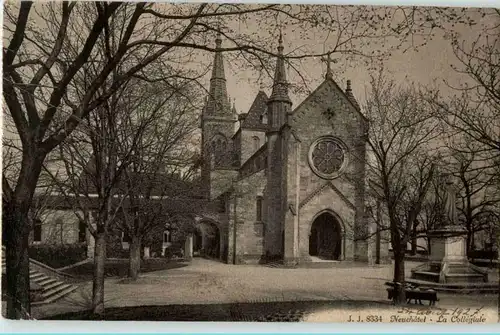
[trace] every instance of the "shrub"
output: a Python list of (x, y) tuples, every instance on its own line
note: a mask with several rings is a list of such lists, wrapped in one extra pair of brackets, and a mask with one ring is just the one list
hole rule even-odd
[(174, 244), (165, 249), (165, 258), (170, 259), (174, 257), (181, 258), (183, 257), (183, 252), (182, 248), (178, 245)]
[(29, 249), (29, 257), (53, 268), (59, 268), (71, 265), (84, 260), (87, 258), (87, 248), (86, 244), (63, 244), (59, 245), (32, 245)]
[(493, 259), (497, 259), (498, 257), (498, 251), (492, 250), (470, 250), (468, 256), (469, 258), (476, 259), (487, 259), (485, 260)]

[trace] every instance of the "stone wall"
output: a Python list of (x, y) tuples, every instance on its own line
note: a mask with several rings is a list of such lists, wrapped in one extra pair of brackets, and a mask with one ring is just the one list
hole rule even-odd
[(210, 172), (210, 184), (211, 188), (210, 193), (210, 198), (215, 199), (223, 193), (227, 191), (232, 187), (233, 181), (238, 175), (238, 170), (215, 170)]
[[(241, 153), (241, 163), (244, 164), (258, 149), (263, 146), (266, 140), (265, 132), (263, 131), (243, 129), (241, 132), (241, 141), (239, 146)], [(258, 138), (259, 142), (259, 148), (254, 147), (254, 138)]]
[[(301, 142), (300, 163), (300, 224), (299, 235), (300, 253), (302, 257), (308, 257), (308, 238), (312, 221), (317, 214), (323, 210), (331, 210), (338, 215), (344, 227), (345, 240), (343, 253), (344, 259), (355, 259), (366, 260), (367, 250), (362, 247), (356, 249), (354, 239), (362, 232), (366, 231), (366, 224), (364, 220), (364, 188), (366, 121), (340, 90), (337, 85), (330, 81), (326, 81), (314, 92), (295, 110), (289, 121), (297, 137)], [(345, 156), (347, 164), (340, 176), (330, 180), (325, 179), (315, 174), (309, 165), (309, 151), (315, 140), (324, 135), (332, 135), (348, 147)]]
[[(263, 197), (263, 190), (266, 182), (265, 175), (265, 171), (262, 170), (237, 182), (237, 193), (235, 211), (236, 221), (233, 220), (231, 230), (232, 234), (236, 237), (236, 255), (235, 259), (237, 264), (244, 263), (256, 263), (261, 260), (263, 253), (263, 243), (266, 218), (266, 210), (265, 212), (266, 203)], [(262, 200), (262, 221), (257, 221), (257, 200), (260, 196)]]
[[(42, 225), (41, 242), (34, 242), (32, 243), (49, 244), (68, 244), (79, 243), (78, 239), (79, 237), (79, 219), (71, 208), (70, 210), (58, 209), (60, 210), (51, 210), (42, 214), (40, 218)], [(31, 234), (33, 238), (33, 232)]]
[(283, 258), (283, 242), (284, 204), (287, 200), (286, 193), (286, 162), (284, 159), (284, 140), (279, 132), (268, 133), (268, 138), (267, 145), (268, 149), (267, 160), (268, 162), (266, 172), (267, 185), (265, 194), (267, 211), (267, 220), (265, 228), (264, 251), (268, 259)]
[[(235, 262), (236, 264), (249, 263), (256, 263), (261, 260), (263, 252), (263, 243), (266, 212), (262, 211), (262, 221), (257, 221), (257, 200), (260, 196), (262, 200), (262, 208), (265, 209), (265, 203), (262, 194), (265, 183), (264, 171), (260, 171), (246, 178), (239, 180), (236, 186), (236, 191), (232, 199), (230, 208), (233, 212), (229, 214), (228, 238), (229, 244), (229, 263)], [(235, 256), (233, 256), (234, 250), (236, 246)]]
[(283, 146), (286, 153), (285, 157), (286, 161), (283, 163), (287, 165), (285, 177), (286, 187), (283, 191), (286, 196), (284, 207), (285, 212), (284, 229), (284, 264), (293, 265), (300, 262), (299, 215), (300, 187), (300, 167), (301, 143), (299, 139), (295, 137), (290, 128), (287, 125), (282, 131)]

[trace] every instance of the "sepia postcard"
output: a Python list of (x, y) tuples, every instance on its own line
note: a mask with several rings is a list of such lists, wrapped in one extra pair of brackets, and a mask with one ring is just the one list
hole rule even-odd
[(500, 154), (500, 10), (493, 8), (426, 7), (244, 3), (89, 2), (6, 2), (3, 9), (2, 316), (8, 319), (61, 320), (298, 322), (468, 324), (497, 323), (499, 318)]

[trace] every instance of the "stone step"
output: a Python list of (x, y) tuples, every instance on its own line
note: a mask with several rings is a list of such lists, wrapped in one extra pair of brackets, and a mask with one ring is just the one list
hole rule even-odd
[(446, 282), (451, 283), (480, 283), (484, 282), (484, 277), (482, 274), (476, 273), (450, 273), (446, 275)]
[(473, 272), (470, 272), (466, 273), (450, 273), (446, 274), (446, 277), (483, 277), (483, 275), (479, 273)]
[(414, 273), (417, 273), (425, 275), (434, 276), (438, 276), (439, 278), (439, 273), (435, 272), (425, 271), (417, 271)]
[(45, 274), (40, 272), (36, 272), (35, 274), (31, 275), (30, 276), (30, 280), (37, 280), (37, 279), (45, 277), (48, 278)]
[(412, 278), (414, 279), (426, 281), (435, 282), (439, 282), (439, 273), (434, 272), (422, 271), (416, 271), (412, 273)]
[[(31, 286), (35, 289), (41, 290), (41, 300), (31, 303), (32, 306), (41, 305), (51, 303), (63, 297), (77, 289), (79, 287), (72, 284), (68, 284), (61, 280), (59, 280), (59, 275), (56, 275), (57, 271), (48, 267), (42, 271), (37, 270), (41, 265), (30, 259), (30, 271), (29, 271)], [(5, 272), (6, 267), (5, 252), (5, 248), (2, 246), (2, 271)]]
[(43, 300), (49, 300), (52, 296), (56, 295), (61, 292), (73, 286), (74, 285), (68, 284), (64, 284), (43, 292), (42, 294)]
[(65, 283), (60, 281), (55, 281), (47, 285), (43, 285), (44, 292), (45, 291), (49, 291), (63, 285), (65, 285)]
[(44, 286), (49, 285), (53, 283), (59, 281), (55, 278), (48, 278), (38, 282), (39, 285)]
[(69, 286), (61, 290), (57, 293), (54, 294), (49, 297), (45, 298), (43, 302), (48, 304), (49, 303), (55, 302), (55, 301), (64, 297), (76, 290), (78, 287), (73, 285), (69, 285)]

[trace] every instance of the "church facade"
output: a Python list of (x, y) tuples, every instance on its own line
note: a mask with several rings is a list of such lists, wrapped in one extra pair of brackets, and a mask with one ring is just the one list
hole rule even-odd
[(220, 36), (218, 37), (208, 96), (201, 116), (202, 148), (203, 164), (201, 174), (206, 196), (220, 204), (218, 212), (200, 219), (194, 242), (195, 251), (211, 249), (211, 254), (233, 264), (242, 264), (275, 261), (282, 261), (286, 264), (304, 263), (319, 259), (369, 261), (374, 254), (366, 207), (366, 151), (368, 131), (368, 121), (362, 114), (348, 83), (344, 90), (336, 83), (328, 66), (324, 81), (298, 106), (293, 106), (289, 96), (282, 41), (280, 36), (274, 78), (271, 92), (259, 91), (247, 113), (238, 114), (228, 98)]

